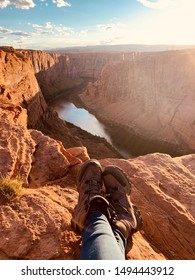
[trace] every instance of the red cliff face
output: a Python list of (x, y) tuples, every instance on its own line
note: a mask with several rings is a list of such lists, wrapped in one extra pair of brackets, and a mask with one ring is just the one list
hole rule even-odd
[(90, 84), (86, 93), (82, 95), (82, 99), (86, 106), (102, 118), (125, 126), (130, 129), (136, 134), (141, 135), (149, 139), (161, 141), (175, 146), (185, 153), (195, 151), (195, 113), (194, 109), (195, 105), (195, 50), (182, 51), (147, 54), (123, 61), (107, 64), (102, 71), (101, 76), (95, 84)]
[(79, 76), (82, 77), (87, 78), (91, 78), (95, 80), (100, 76), (102, 69), (107, 63), (114, 61), (119, 61), (123, 60), (123, 54), (121, 53), (105, 53), (101, 52), (103, 53), (72, 53), (68, 54), (70, 61), (70, 63), (74, 65), (76, 69)]
[(35, 74), (42, 91), (47, 101), (53, 98), (58, 94), (71, 88), (73, 88), (83, 83), (83, 79), (89, 79), (96, 80), (99, 76), (103, 67), (110, 61), (117, 61), (122, 59), (122, 54), (113, 54), (95, 53), (91, 54), (85, 53), (76, 54), (72, 53), (68, 54), (52, 53), (48, 53), (40, 51), (28, 51), (30, 50), (21, 52), (30, 59)]
[(25, 56), (21, 53), (11, 48), (9, 48), (4, 50), (0, 48), (0, 97), (7, 102), (15, 104), (20, 105), (27, 109), (28, 113), (28, 124), (33, 127), (37, 122), (40, 118), (46, 109), (46, 104), (36, 79), (34, 73), (33, 69)]
[(28, 57), (31, 62), (36, 77), (43, 93), (45, 98), (49, 100), (51, 98), (62, 91), (75, 86), (82, 82), (80, 78), (79, 78), (78, 74), (74, 65), (70, 63), (70, 59), (67, 55), (53, 54), (48, 53), (40, 51), (23, 51), (24, 55)]

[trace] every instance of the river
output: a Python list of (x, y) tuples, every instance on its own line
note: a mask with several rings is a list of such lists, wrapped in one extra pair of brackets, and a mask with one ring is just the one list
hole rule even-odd
[(60, 118), (73, 124), (94, 135), (101, 136), (99, 137), (104, 137), (107, 141), (109, 143), (125, 158), (132, 158), (131, 154), (127, 150), (120, 147), (115, 144), (114, 143), (114, 139), (110, 136), (107, 128), (106, 125), (99, 121), (94, 115), (90, 113), (86, 110), (82, 108), (77, 108), (73, 103), (69, 102), (62, 96), (52, 102), (52, 106), (53, 108), (58, 114)]

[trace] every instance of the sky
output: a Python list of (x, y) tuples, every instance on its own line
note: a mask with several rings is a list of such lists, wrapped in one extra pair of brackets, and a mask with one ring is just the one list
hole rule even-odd
[(0, 45), (11, 46), (15, 48), (47, 49), (79, 46), (102, 45), (137, 44), (148, 44), (195, 45), (195, 0), (70, 0), (66, 1), (62, 0), (0, 0)]

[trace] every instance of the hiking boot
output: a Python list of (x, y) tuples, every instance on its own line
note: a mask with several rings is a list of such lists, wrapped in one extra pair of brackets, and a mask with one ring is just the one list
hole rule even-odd
[(106, 198), (103, 197), (102, 187), (103, 183), (102, 176), (102, 169), (100, 163), (96, 160), (88, 160), (82, 165), (79, 173), (77, 179), (77, 185), (79, 194), (78, 203), (74, 210), (72, 221), (72, 227), (81, 231), (84, 227), (88, 216), (91, 212), (98, 211), (107, 214), (108, 207), (109, 203)]
[(140, 230), (143, 225), (142, 217), (136, 206), (131, 203), (130, 198), (131, 186), (128, 178), (126, 174), (119, 168), (115, 166), (107, 166), (103, 173), (103, 177), (104, 183), (106, 190), (107, 198), (110, 203), (113, 207), (115, 211), (115, 215), (113, 217), (112, 222), (120, 231), (124, 236), (126, 238), (133, 235), (136, 231)]

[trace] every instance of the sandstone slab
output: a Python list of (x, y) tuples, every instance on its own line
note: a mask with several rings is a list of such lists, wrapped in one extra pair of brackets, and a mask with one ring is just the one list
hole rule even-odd
[(101, 161), (103, 165), (114, 164), (123, 169), (129, 176), (132, 186), (131, 200), (138, 206), (143, 217), (144, 223), (143, 231), (145, 237), (169, 259), (194, 259), (195, 255), (195, 238), (194, 234), (195, 230), (195, 176), (194, 170), (195, 162), (195, 155), (185, 156), (178, 158), (172, 158), (168, 155), (162, 154), (152, 154), (129, 160), (116, 160), (110, 159)]

